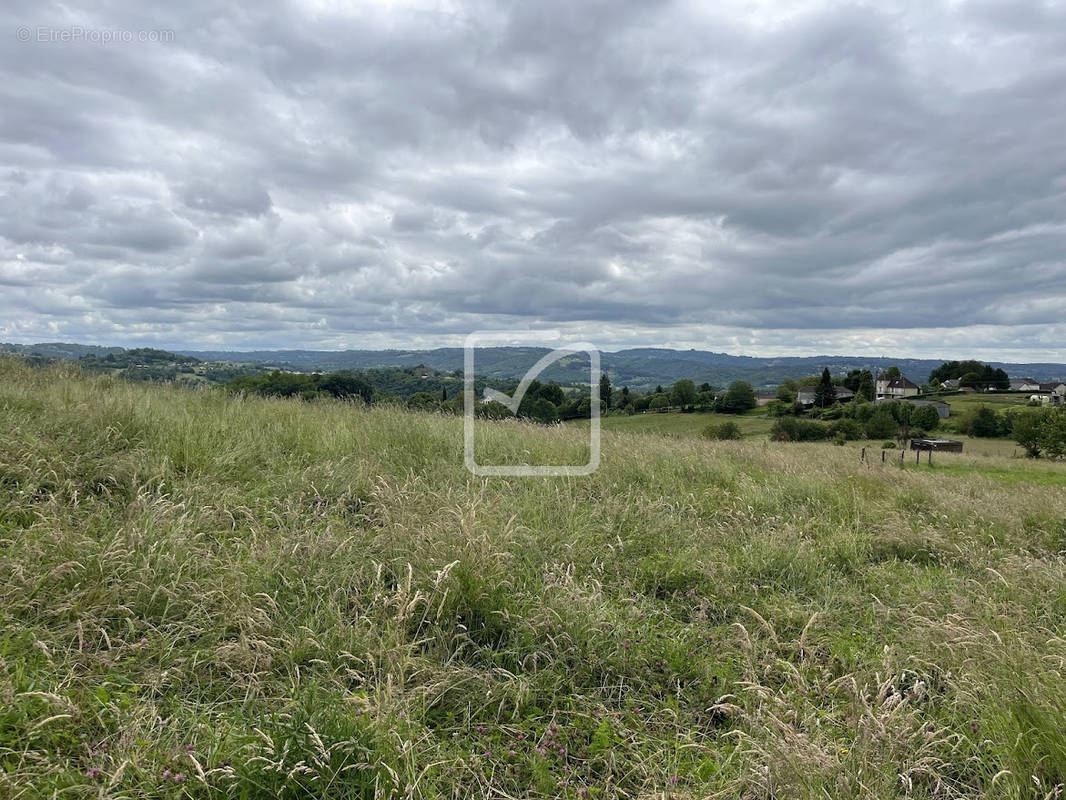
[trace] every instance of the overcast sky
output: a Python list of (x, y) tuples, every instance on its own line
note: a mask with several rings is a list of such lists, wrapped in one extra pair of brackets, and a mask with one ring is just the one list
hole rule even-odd
[(548, 0), (533, 2), (201, 3), (81, 2), (76, 5), (6, 1), (0, 14), (0, 258), (0, 341), (53, 341), (201, 348), (366, 348), (455, 344), (474, 329), (557, 327), (610, 349), (631, 345), (681, 346), (759, 355), (836, 353), (1066, 360), (1066, 4), (1034, 1), (871, 3)]

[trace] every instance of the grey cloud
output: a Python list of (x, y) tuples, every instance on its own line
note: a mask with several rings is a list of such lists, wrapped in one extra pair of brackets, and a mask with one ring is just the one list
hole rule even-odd
[[(603, 2), (369, 4), (350, 11), (294, 1), (220, 7), (198, 3), (157, 8), (131, 3), (6, 4), (0, 22), (13, 38), (0, 56), (0, 286), (0, 337), (122, 341), (128, 336), (176, 345), (321, 346), (453, 341), (473, 328), (551, 324), (627, 342), (810, 349), (882, 348), (889, 339), (912, 351), (943, 343), (1047, 357), (1059, 344), (1034, 330), (1060, 325), (1066, 306), (1066, 150), (1066, 9), (1040, 2), (933, 2), (902, 7), (804, 2), (762, 10), (743, 4)], [(172, 43), (14, 43), (15, 27), (75, 24), (112, 29), (174, 29)]]

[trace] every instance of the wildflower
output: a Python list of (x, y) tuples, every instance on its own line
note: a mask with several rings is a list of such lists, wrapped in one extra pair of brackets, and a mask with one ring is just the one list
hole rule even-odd
[(91, 779), (94, 779), (98, 777), (102, 774), (102, 770), (97, 767), (90, 767), (86, 772), (86, 776)]
[(476, 728), (476, 732), (479, 734), (483, 734), (485, 732), (485, 728), (484, 725), (478, 725)]
[(176, 783), (181, 783), (185, 781), (185, 776), (180, 772), (173, 775), (173, 781)]
[(516, 752), (514, 749), (510, 749), (508, 752), (509, 757), (514, 757), (516, 756)]
[(492, 750), (485, 750), (483, 753), (483, 757), (487, 758), (491, 758), (492, 754)]
[(675, 774), (674, 774), (669, 777), (669, 781), (671, 785), (677, 785), (679, 781), (679, 776)]

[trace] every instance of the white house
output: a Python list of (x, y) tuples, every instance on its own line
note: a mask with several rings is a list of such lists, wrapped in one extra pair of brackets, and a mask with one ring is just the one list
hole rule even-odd
[(901, 376), (895, 378), (879, 377), (876, 383), (876, 399), (901, 399), (918, 395), (921, 388), (905, 377)]
[(1010, 378), (1010, 389), (1013, 391), (1039, 391), (1041, 388), (1041, 384), (1037, 381), (1031, 378)]

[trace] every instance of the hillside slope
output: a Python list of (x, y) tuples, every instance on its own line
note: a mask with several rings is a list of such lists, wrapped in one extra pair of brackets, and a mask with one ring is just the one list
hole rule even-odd
[[(960, 457), (951, 469), (862, 466), (849, 448), (685, 440), (606, 433), (602, 469), (585, 479), (476, 479), (462, 465), (461, 420), (386, 408), (254, 399), (85, 377), (69, 366), (38, 370), (0, 359), (0, 796), (437, 798), (448, 797), (1028, 797), (1049, 795), (1066, 780), (1066, 686), (1061, 671), (1066, 652), (1066, 470), (1011, 461)], [(584, 450), (571, 427), (540, 429), (511, 421), (484, 428), (478, 445), (502, 460), (576, 458)]]
[[(643, 391), (684, 378), (721, 387), (735, 380), (745, 380), (758, 387), (774, 387), (786, 379), (818, 374), (827, 366), (833, 375), (843, 375), (854, 369), (884, 369), (894, 365), (921, 384), (944, 359), (873, 358), (860, 356), (824, 355), (809, 357), (755, 357), (700, 350), (675, 350), (664, 348), (634, 348), (601, 353), (602, 366), (614, 383)], [(185, 355), (229, 364), (242, 363), (304, 371), (362, 370), (383, 367), (410, 367), (421, 365), (446, 372), (461, 371), (464, 367), (463, 348), (445, 347), (419, 350), (343, 350), (179, 351)], [(549, 349), (533, 347), (479, 348), (476, 361), (476, 373), (493, 379), (518, 380)], [(122, 353), (122, 349), (59, 344), (17, 345), (0, 344), (0, 350), (56, 358), (77, 358), (87, 354)], [(989, 362), (992, 366), (1004, 368), (1012, 376), (1039, 380), (1066, 379), (1066, 365), (1055, 363), (1019, 363)], [(588, 381), (588, 363), (586, 358), (575, 358), (553, 365), (543, 372), (544, 379), (568, 383)]]

